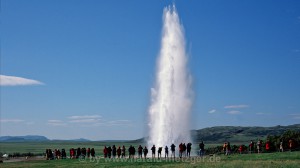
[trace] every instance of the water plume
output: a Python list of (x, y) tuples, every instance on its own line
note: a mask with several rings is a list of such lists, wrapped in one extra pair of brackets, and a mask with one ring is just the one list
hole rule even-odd
[(177, 147), (180, 142), (186, 143), (191, 141), (190, 132), (190, 117), (192, 101), (191, 77), (187, 68), (188, 62), (188, 57), (186, 53), (185, 42), (184, 29), (180, 21), (175, 5), (164, 8), (163, 17), (163, 27), (162, 32), (161, 47), (157, 63), (156, 78), (154, 88), (151, 88), (151, 104), (149, 108), (149, 133), (148, 146), (156, 145), (156, 147), (163, 147), (167, 145), (169, 147), (173, 142)]

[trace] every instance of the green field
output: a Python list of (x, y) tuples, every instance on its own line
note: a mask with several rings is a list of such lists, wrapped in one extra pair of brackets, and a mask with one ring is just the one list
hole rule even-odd
[[(221, 155), (205, 156), (205, 158), (193, 157), (190, 159), (179, 160), (177, 157), (175, 160), (153, 160), (149, 159), (145, 160), (139, 159), (117, 159), (105, 160), (102, 156), (102, 150), (104, 146), (116, 144), (114, 145), (119, 146), (124, 145), (128, 148), (129, 145), (133, 145), (137, 147), (139, 144), (135, 142), (80, 142), (58, 141), (51, 141), (47, 142), (5, 142), (0, 143), (1, 153), (26, 153), (30, 152), (36, 154), (43, 154), (46, 148), (56, 149), (56, 148), (60, 149), (65, 148), (67, 152), (67, 155), (69, 155), (68, 151), (70, 148), (85, 147), (95, 148), (96, 152), (96, 159), (82, 159), (48, 160), (40, 159), (42, 160), (29, 159), (25, 161), (17, 162), (7, 163), (8, 160), (4, 160), (5, 163), (1, 163), (0, 167), (76, 167), (137, 167), (135, 166), (142, 167), (299, 167), (300, 163), (300, 152), (293, 152), (253, 154), (235, 154), (228, 156)], [(211, 147), (220, 144), (207, 144), (206, 147)], [(20, 159), (24, 159), (24, 157)]]
[[(0, 145), (0, 154), (4, 154), (5, 153), (9, 154), (18, 153), (29, 153), (38, 154), (40, 155), (44, 153), (47, 148), (52, 149), (60, 149), (65, 148), (65, 149), (68, 155), (69, 153), (69, 149), (72, 148), (84, 147), (89, 148), (94, 148), (96, 152), (96, 155), (102, 155), (102, 151), (104, 147), (110, 145), (110, 146), (115, 145), (118, 147), (123, 145), (127, 148), (131, 145), (136, 146), (141, 145), (145, 146), (145, 144), (141, 143), (127, 141), (121, 142), (99, 142), (95, 141), (85, 142), (61, 141), (45, 141), (43, 142), (1, 142)], [(205, 148), (206, 147), (211, 147), (216, 146), (221, 144), (206, 144)], [(193, 150), (198, 150), (198, 146), (194, 144), (192, 147)]]
[(6, 153), (10, 154), (17, 153), (28, 153), (28, 152), (36, 154), (42, 154), (44, 153), (46, 149), (60, 149), (60, 151), (63, 147), (66, 151), (68, 155), (69, 149), (73, 148), (77, 149), (78, 147), (82, 148), (83, 147), (90, 148), (94, 148), (96, 152), (97, 155), (101, 153), (102, 155), (102, 151), (104, 147), (104, 146), (113, 145), (119, 146), (120, 145), (124, 145), (127, 147), (131, 145), (133, 145), (137, 146), (138, 144), (127, 142), (95, 142), (97, 141), (83, 142), (63, 141), (44, 141), (42, 142), (1, 142), (0, 145), (0, 153)]
[(158, 159), (154, 160), (150, 159), (145, 160), (143, 159), (114, 159), (106, 160), (102, 158), (90, 159), (80, 159), (50, 160), (28, 161), (9, 163), (1, 163), (0, 167), (12, 168), (15, 167), (81, 167), (79, 168), (86, 167), (222, 167), (226, 168), (237, 167), (273, 167), (271, 168), (280, 167), (299, 167), (300, 163), (300, 152), (284, 152), (282, 153), (275, 153), (253, 154), (244, 154), (240, 155), (238, 154), (227, 156), (221, 155), (207, 156), (203, 158), (195, 157), (190, 158), (192, 159), (186, 159), (180, 160), (177, 157), (174, 162), (174, 160), (167, 160), (163, 159), (159, 160)]

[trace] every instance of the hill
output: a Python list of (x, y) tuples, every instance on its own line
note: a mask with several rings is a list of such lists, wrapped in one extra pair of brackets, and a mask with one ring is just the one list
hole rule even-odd
[(0, 142), (17, 142), (32, 141), (49, 141), (49, 139), (44, 136), (36, 135), (28, 135), (24, 136), (1, 136), (0, 138)]
[(208, 142), (219, 143), (223, 143), (224, 141), (237, 142), (247, 142), (251, 140), (262, 139), (269, 135), (279, 135), (284, 133), (285, 131), (290, 130), (296, 130), (300, 131), (300, 124), (294, 124), (296, 125), (283, 126), (277, 125), (279, 126), (269, 127), (255, 127), (257, 126), (252, 127), (230, 126), (219, 126), (207, 128), (205, 128), (197, 130), (193, 130), (192, 129), (191, 134), (195, 142), (199, 142), (202, 140)]
[[(265, 136), (272, 135), (279, 135), (283, 133), (288, 130), (296, 130), (300, 131), (300, 124), (294, 124), (296, 125), (282, 126), (278, 125), (273, 127), (259, 127), (255, 126), (251, 127), (233, 126), (218, 126), (200, 129), (198, 130), (191, 130), (191, 135), (195, 142), (197, 143), (203, 140), (207, 143), (223, 143), (224, 141), (237, 142), (249, 142), (250, 140), (263, 139), (267, 137)], [(10, 142), (45, 141), (66, 141), (83, 142), (87, 142), (91, 140), (82, 138), (78, 139), (68, 140), (49, 140), (46, 136), (32, 135), (28, 135), (26, 136), (4, 136), (0, 137), (0, 142)], [(98, 141), (101, 142), (122, 142), (139, 143), (143, 143), (148, 138), (142, 138), (134, 140), (114, 140)]]

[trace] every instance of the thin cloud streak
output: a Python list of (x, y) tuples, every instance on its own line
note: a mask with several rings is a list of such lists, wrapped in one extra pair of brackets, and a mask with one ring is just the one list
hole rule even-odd
[(43, 83), (39, 81), (31, 79), (28, 79), (20, 77), (12, 76), (0, 75), (0, 86), (16, 86), (33, 85), (43, 85)]
[(24, 122), (24, 120), (18, 119), (0, 119), (0, 122), (3, 123), (17, 123)]
[(247, 108), (250, 106), (248, 105), (230, 105), (223, 107), (226, 109), (232, 109), (243, 108)]
[(80, 119), (68, 121), (71, 123), (93, 123), (101, 121), (101, 119), (95, 119), (92, 118), (88, 119)]
[(213, 109), (211, 110), (207, 113), (212, 114), (216, 112), (216, 109)]
[(67, 124), (60, 120), (48, 120), (47, 124), (53, 126), (63, 126), (67, 125)]
[(74, 120), (81, 119), (95, 119), (102, 118), (102, 116), (98, 115), (85, 115), (81, 116), (71, 116), (67, 118)]

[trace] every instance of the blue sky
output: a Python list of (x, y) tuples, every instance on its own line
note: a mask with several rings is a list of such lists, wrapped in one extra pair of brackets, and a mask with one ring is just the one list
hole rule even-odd
[(140, 1), (136, 0), (126, 1), (103, 0), (99, 1), (67, 0), (27, 0), (1, 0), (1, 135), (24, 135), (33, 134), (44, 135), (52, 139), (62, 139), (85, 138), (94, 140), (117, 139), (135, 139), (146, 135), (147, 113), (150, 102), (150, 89), (154, 84), (156, 61), (160, 47), (163, 8), (174, 2), (185, 30), (190, 71), (193, 76), (193, 86), (195, 97), (191, 121), (194, 129), (222, 125), (261, 126), (287, 125), (300, 123), (300, 1), (296, 0), (283, 1), (279, 0), (230, 0), (226, 1), (218, 0), (165, 1), (161, 0), (151, 1)]

